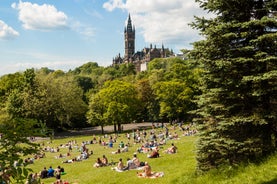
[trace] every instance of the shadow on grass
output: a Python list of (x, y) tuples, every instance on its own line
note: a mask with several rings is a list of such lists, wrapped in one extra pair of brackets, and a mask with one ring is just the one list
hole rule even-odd
[(275, 178), (269, 181), (259, 183), (261, 184), (277, 184), (277, 178)]

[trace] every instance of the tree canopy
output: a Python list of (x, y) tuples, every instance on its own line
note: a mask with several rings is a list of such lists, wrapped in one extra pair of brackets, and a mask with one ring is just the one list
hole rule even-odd
[(119, 125), (120, 130), (120, 124), (129, 123), (136, 119), (136, 114), (138, 111), (138, 107), (139, 101), (137, 96), (137, 92), (133, 84), (126, 82), (115, 80), (105, 83), (104, 87), (95, 95), (94, 94), (91, 98), (90, 108), (87, 116), (89, 121), (93, 124), (108, 125), (112, 124), (113, 125)]
[(205, 39), (201, 41), (194, 43), (194, 48), (190, 53), (190, 57), (201, 63), (204, 71), (202, 77), (202, 94), (199, 98), (198, 103), (199, 107), (198, 114), (201, 117), (199, 122), (201, 135), (198, 145), (197, 161), (199, 170), (203, 171), (220, 166), (225, 163), (233, 165), (249, 159), (252, 160), (265, 156), (276, 150), (277, 136), (276, 115), (277, 73), (276, 69), (277, 57), (276, 49), (277, 45), (277, 32), (276, 11), (277, 5), (276, 1), (262, 0), (219, 0), (207, 1), (197, 0), (202, 8), (217, 15), (212, 19), (197, 18), (192, 25), (196, 29), (200, 30)]

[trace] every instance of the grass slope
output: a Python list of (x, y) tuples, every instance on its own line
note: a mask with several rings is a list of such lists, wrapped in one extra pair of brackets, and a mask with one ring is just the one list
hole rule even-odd
[[(120, 183), (139, 184), (158, 184), (162, 183), (167, 184), (195, 184), (235, 184), (270, 184), (277, 183), (277, 155), (271, 157), (259, 165), (251, 164), (247, 166), (241, 166), (236, 169), (231, 168), (226, 168), (212, 171), (202, 176), (196, 176), (195, 171), (196, 166), (195, 153), (195, 143), (197, 139), (197, 136), (193, 136), (189, 137), (181, 136), (179, 140), (170, 140), (162, 147), (160, 152), (161, 154), (160, 158), (153, 159), (147, 158), (146, 154), (140, 153), (136, 154), (141, 161), (147, 161), (152, 167), (152, 171), (163, 171), (165, 175), (161, 178), (152, 179), (146, 178), (139, 178), (136, 176), (137, 170), (134, 170), (122, 172), (117, 172), (111, 169), (111, 166), (98, 168), (94, 168), (93, 165), (98, 157), (102, 157), (104, 153), (109, 160), (118, 161), (121, 157), (126, 164), (127, 157), (132, 158), (133, 153), (135, 152), (140, 145), (138, 144), (130, 144), (133, 146), (128, 148), (130, 152), (118, 154), (110, 154), (118, 148), (118, 144), (122, 139), (126, 144), (127, 140), (126, 135), (120, 134), (113, 148), (109, 148), (96, 144), (87, 145), (89, 150), (93, 150), (94, 154), (89, 159), (79, 162), (68, 164), (62, 163), (63, 160), (69, 159), (80, 154), (78, 150), (74, 149), (71, 157), (59, 159), (53, 158), (59, 155), (59, 153), (52, 153), (46, 152), (46, 158), (35, 160), (35, 163), (30, 165), (34, 172), (40, 172), (44, 166), (48, 168), (51, 165), (54, 169), (59, 165), (64, 168), (67, 174), (62, 176), (62, 179), (70, 182), (70, 184), (76, 183), (81, 184), (102, 184), (116, 184)], [(56, 139), (51, 143), (48, 144), (45, 140), (45, 146), (56, 147), (71, 140), (76, 140), (79, 145), (83, 141), (88, 141), (92, 139), (92, 136), (81, 136), (62, 139)], [(170, 155), (162, 153), (162, 151), (169, 147), (172, 142), (178, 147), (178, 153)], [(55, 178), (42, 179), (44, 184), (50, 184), (54, 182)], [(61, 148), (60, 153), (67, 154), (68, 149), (66, 148)], [(177, 131), (179, 135), (181, 135), (181, 131)], [(108, 137), (103, 140), (108, 141)], [(162, 129), (158, 129), (155, 131), (159, 131)]]

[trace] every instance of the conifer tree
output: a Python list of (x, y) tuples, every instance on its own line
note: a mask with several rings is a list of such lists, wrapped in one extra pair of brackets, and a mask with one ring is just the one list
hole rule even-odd
[(198, 29), (203, 36), (204, 40), (196, 42), (190, 56), (200, 63), (204, 70), (203, 79), (202, 94), (199, 98), (198, 103), (199, 107), (198, 112), (199, 121), (200, 137), (197, 148), (197, 159), (199, 171), (205, 171), (226, 164), (234, 165), (241, 162), (249, 160), (254, 160), (268, 155), (276, 150), (277, 130), (277, 121), (276, 117), (277, 105), (277, 19), (277, 0), (196, 0), (200, 5), (200, 7), (216, 15), (209, 19), (196, 17), (195, 22), (191, 24), (194, 28)]

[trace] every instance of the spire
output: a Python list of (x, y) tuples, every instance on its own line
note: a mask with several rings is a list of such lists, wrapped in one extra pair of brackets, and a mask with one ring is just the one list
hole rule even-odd
[(127, 26), (127, 32), (132, 32), (133, 27), (132, 29), (132, 23), (130, 13), (129, 14)]

